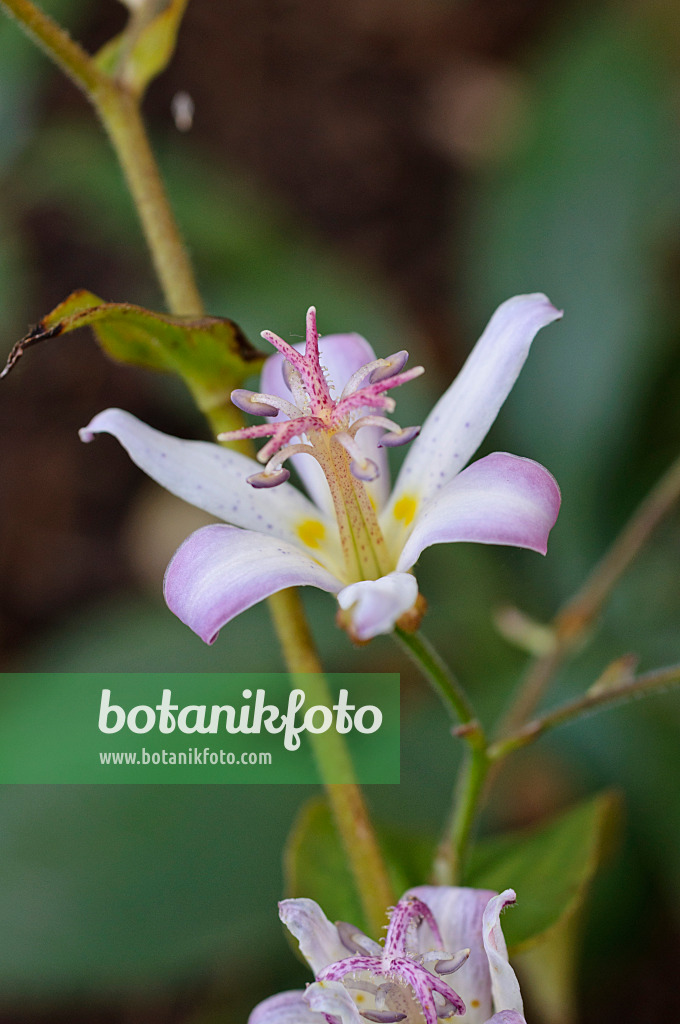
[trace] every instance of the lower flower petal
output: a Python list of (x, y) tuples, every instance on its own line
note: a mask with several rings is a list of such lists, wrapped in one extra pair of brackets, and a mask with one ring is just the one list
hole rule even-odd
[(378, 635), (391, 632), (399, 618), (412, 607), (418, 596), (417, 582), (411, 574), (403, 572), (394, 572), (376, 580), (360, 581), (346, 587), (337, 594), (338, 602), (343, 611), (351, 611), (352, 633), (358, 640), (368, 640)]
[(248, 1018), (248, 1024), (326, 1024), (325, 1020), (322, 1015), (312, 1010), (304, 999), (305, 992), (301, 991), (286, 991), (268, 998), (255, 1007)]
[(343, 944), (338, 934), (337, 928), (330, 922), (321, 908), (316, 902), (308, 898), (284, 899), (279, 904), (279, 916), (293, 936), (298, 940), (300, 951), (316, 975), (330, 964), (348, 957), (351, 953)]
[[(492, 1012), (492, 987), (488, 960), (483, 939), (483, 916), (490, 899), (497, 895), (492, 891), (461, 887), (435, 886), (419, 886), (408, 891), (405, 896), (415, 896), (429, 907), (438, 925), (445, 950), (452, 955), (461, 949), (470, 948), (470, 956), (461, 969), (449, 980), (468, 1008), (464, 1018), (466, 1024), (485, 1024)], [(439, 948), (439, 944), (424, 921), (418, 932), (418, 952), (422, 953)]]
[(508, 1010), (521, 1015), (523, 1011), (523, 1003), (516, 975), (508, 962), (506, 945), (500, 922), (500, 915), (505, 907), (514, 904), (516, 897), (513, 890), (509, 889), (491, 899), (485, 909), (483, 917), (483, 940), (488, 959), (491, 978), (494, 1008), (499, 1011)]
[(342, 585), (333, 575), (299, 549), (276, 538), (224, 525), (215, 525), (202, 528), (190, 536), (175, 554), (167, 569), (164, 584), (165, 599), (170, 609), (208, 644), (213, 643), (221, 627), (238, 614), (275, 592), (288, 587), (310, 585), (332, 593), (338, 592)]
[(462, 541), (523, 547), (545, 554), (549, 532), (555, 523), (560, 505), (560, 490), (552, 475), (536, 461), (504, 453), (493, 453), (467, 467), (422, 508), (416, 516), (414, 527), (402, 550), (397, 566), (400, 571), (409, 569), (426, 547), (438, 543)]

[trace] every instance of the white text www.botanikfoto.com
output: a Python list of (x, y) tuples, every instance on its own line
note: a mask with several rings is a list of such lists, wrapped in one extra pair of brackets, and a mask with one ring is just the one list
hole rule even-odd
[(268, 752), (245, 752), (238, 755), (232, 752), (220, 749), (216, 751), (206, 747), (201, 749), (195, 747), (183, 752), (162, 750), (150, 752), (144, 748), (139, 752), (99, 752), (100, 765), (193, 765), (197, 766), (212, 765), (272, 765), (272, 755)]

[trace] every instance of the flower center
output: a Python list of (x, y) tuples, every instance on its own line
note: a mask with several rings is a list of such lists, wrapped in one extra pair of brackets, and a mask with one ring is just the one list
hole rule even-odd
[[(385, 392), (421, 375), (422, 366), (403, 371), (408, 355), (405, 351), (370, 362), (355, 372), (345, 386), (339, 398), (334, 398), (319, 358), (319, 340), (314, 307), (307, 314), (305, 352), (301, 353), (282, 339), (268, 331), (262, 334), (284, 357), (284, 376), (292, 401), (277, 396), (238, 389), (232, 392), (232, 402), (245, 412), (270, 417), (279, 417), (276, 421), (221, 434), (218, 439), (224, 441), (269, 437), (257, 456), (265, 469), (247, 479), (253, 487), (272, 487), (287, 481), (291, 472), (283, 465), (292, 455), (305, 454), (314, 458), (321, 467), (328, 483), (341, 542), (346, 582), (380, 578), (394, 569), (378, 520), (375, 508), (365, 485), (379, 476), (379, 467), (365, 452), (357, 440), (357, 433), (366, 426), (384, 430), (379, 445), (389, 447), (407, 443), (417, 435), (419, 427), (403, 428), (385, 416), (394, 411), (395, 403)], [(323, 525), (311, 520), (301, 524), (298, 532), (306, 546), (316, 550), (322, 547), (324, 531)]]

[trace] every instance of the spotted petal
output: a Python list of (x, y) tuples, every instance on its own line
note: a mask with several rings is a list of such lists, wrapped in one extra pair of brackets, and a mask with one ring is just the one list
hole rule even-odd
[(486, 435), (517, 378), (528, 354), (530, 346), (538, 330), (562, 316), (542, 293), (513, 297), (497, 309), (460, 373), (432, 410), (416, 440), (412, 443), (395, 486), (390, 507), (394, 507), (405, 494), (414, 494), (419, 501), (426, 500), (450, 481), (468, 462)]
[(414, 605), (418, 595), (417, 582), (411, 574), (403, 572), (393, 572), (376, 580), (361, 581), (348, 585), (337, 595), (338, 603), (343, 610), (351, 610), (352, 633), (360, 642), (392, 631), (397, 620)]
[(546, 469), (534, 461), (505, 453), (494, 453), (473, 463), (441, 490), (416, 514), (414, 527), (401, 552), (397, 567), (399, 571), (411, 568), (424, 548), (437, 543), (466, 541), (522, 547), (546, 554), (549, 533), (555, 523), (560, 505), (560, 492), (556, 481)]
[(246, 456), (213, 443), (178, 439), (155, 430), (121, 409), (107, 409), (96, 416), (80, 433), (82, 440), (91, 442), (98, 433), (108, 433), (114, 436), (126, 450), (136, 465), (167, 490), (193, 505), (233, 525), (249, 528), (300, 546), (309, 538), (315, 556), (323, 551), (324, 563), (336, 571), (342, 563), (335, 522), (320, 514), (318, 509), (292, 485), (285, 483), (272, 490), (255, 489), (247, 483), (247, 477), (261, 471), (261, 465)]
[(248, 1024), (326, 1024), (325, 1019), (318, 1013), (312, 1010), (304, 999), (304, 991), (286, 991), (273, 996), (265, 1000), (256, 1006), (248, 1018)]
[[(332, 397), (338, 399), (350, 377), (359, 369), (376, 358), (374, 351), (368, 342), (357, 333), (326, 335), (319, 342), (320, 361), (325, 370)], [(379, 475), (375, 481), (367, 484), (367, 488), (377, 507), (381, 508), (386, 500), (389, 489), (389, 473), (386, 452), (376, 444), (384, 431), (371, 427), (360, 429), (357, 435), (357, 443), (366, 456), (378, 465)], [(323, 472), (315, 459), (307, 455), (297, 455), (291, 459), (307, 491), (318, 506), (331, 516), (333, 507), (329, 489)], [(262, 372), (260, 386), (262, 393), (273, 394), (290, 401), (291, 394), (283, 378), (284, 357), (277, 354), (267, 359)], [(304, 343), (292, 347), (304, 352)], [(280, 412), (278, 419), (286, 418)]]
[(205, 527), (190, 535), (175, 554), (167, 569), (164, 584), (165, 599), (170, 609), (207, 643), (212, 644), (223, 626), (234, 617), (275, 592), (288, 587), (310, 585), (335, 594), (343, 586), (332, 574), (298, 548), (276, 538), (220, 524)]
[[(461, 949), (470, 948), (470, 955), (466, 963), (455, 975), (455, 989), (465, 1002), (467, 1009), (464, 1020), (468, 1024), (485, 1024), (493, 1011), (491, 980), (488, 961), (484, 946), (482, 926), (484, 912), (491, 898), (497, 895), (491, 891), (454, 887), (419, 886), (410, 890), (404, 896), (415, 895), (430, 908), (439, 927), (445, 950), (452, 954)], [(420, 954), (439, 948), (439, 944), (431, 933), (426, 923), (422, 924), (418, 933)]]

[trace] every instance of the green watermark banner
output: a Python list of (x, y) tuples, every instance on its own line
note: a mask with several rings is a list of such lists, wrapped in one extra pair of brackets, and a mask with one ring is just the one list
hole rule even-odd
[(291, 676), (284, 673), (14, 673), (0, 675), (0, 783), (67, 784), (304, 784), (320, 782), (318, 763), (322, 761), (331, 782), (399, 784), (399, 675), (366, 673)]

